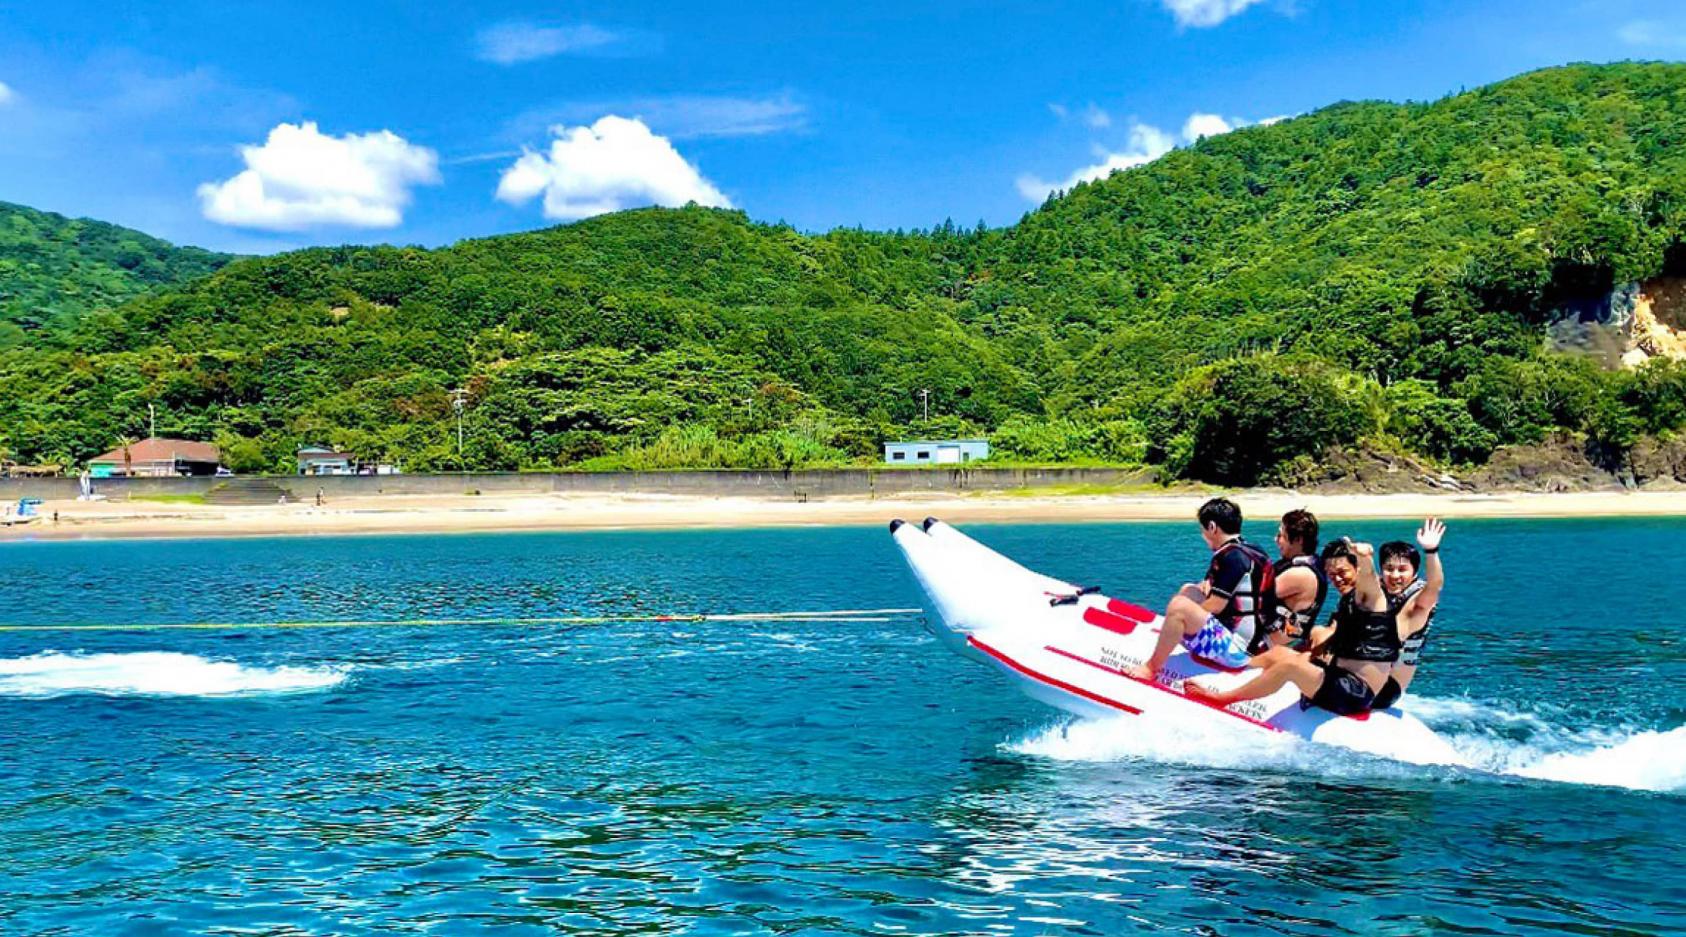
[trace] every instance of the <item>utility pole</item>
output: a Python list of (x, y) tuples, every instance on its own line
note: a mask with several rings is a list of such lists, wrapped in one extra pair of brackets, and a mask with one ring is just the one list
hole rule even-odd
[(927, 388), (922, 388), (917, 392), (922, 401), (922, 422), (928, 422), (929, 418), (929, 398), (931, 391)]
[(148, 403), (149, 421), (149, 431), (148, 438), (156, 438), (156, 430), (155, 407), (153, 403)]
[(464, 439), (463, 416), (465, 404), (466, 390), (462, 388), (458, 388), (451, 391), (453, 409), (455, 413), (457, 422), (457, 445), (459, 460), (459, 472), (465, 468), (464, 454)]

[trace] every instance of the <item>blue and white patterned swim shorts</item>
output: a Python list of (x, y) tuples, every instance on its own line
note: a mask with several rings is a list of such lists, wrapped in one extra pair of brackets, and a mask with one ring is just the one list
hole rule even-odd
[(1217, 618), (1209, 616), (1199, 632), (1192, 636), (1185, 636), (1182, 643), (1191, 655), (1224, 668), (1237, 669), (1245, 668), (1249, 659), (1247, 642), (1224, 626)]

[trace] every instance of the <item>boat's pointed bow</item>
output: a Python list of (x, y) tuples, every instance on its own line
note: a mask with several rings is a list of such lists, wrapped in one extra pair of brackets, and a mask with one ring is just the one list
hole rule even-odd
[(949, 643), (964, 651), (967, 635), (986, 624), (972, 607), (979, 585), (952, 553), (934, 540), (918, 525), (901, 522), (891, 522), (890, 532), (927, 599), (926, 605), (934, 614), (932, 622), (933, 631)]

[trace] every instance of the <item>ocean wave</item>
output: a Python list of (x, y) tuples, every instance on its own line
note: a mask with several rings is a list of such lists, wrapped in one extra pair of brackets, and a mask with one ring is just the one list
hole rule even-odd
[(172, 652), (94, 653), (66, 653), (48, 651), (20, 658), (0, 659), (0, 697), (45, 698), (76, 694), (115, 696), (222, 697), (307, 692), (331, 688), (344, 682), (350, 674), (348, 668), (327, 666), (309, 667), (285, 666), (266, 668)]

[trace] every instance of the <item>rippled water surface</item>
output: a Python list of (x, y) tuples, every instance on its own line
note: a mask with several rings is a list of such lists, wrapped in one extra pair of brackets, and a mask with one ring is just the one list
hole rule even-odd
[[(912, 616), (861, 622), (674, 622), (0, 634), (0, 932), (19, 933), (777, 932), (1106, 934), (1163, 928), (1208, 933), (1680, 933), (1686, 929), (1686, 643), (1681, 638), (1686, 524), (1671, 521), (1455, 523), (1445, 549), (1453, 579), (1411, 707), (1489, 770), (1451, 772), (1377, 763), (1299, 743), (1256, 748), (1118, 723), (1075, 723), (1021, 696), (998, 674), (944, 652)], [(0, 545), (0, 617), (5, 623), (235, 621), (648, 614), (916, 606), (921, 598), (882, 528)], [(1205, 566), (1193, 525), (978, 526), (967, 529), (1030, 565), (1128, 597), (1155, 600)], [(1341, 525), (1365, 537), (1407, 536), (1407, 524)]]

